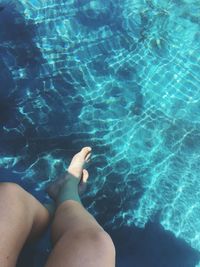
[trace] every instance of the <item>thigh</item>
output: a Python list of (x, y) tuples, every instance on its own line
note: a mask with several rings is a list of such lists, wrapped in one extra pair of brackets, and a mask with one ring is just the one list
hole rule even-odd
[(14, 267), (16, 264), (18, 256), (25, 243), (27, 239), (30, 235), (36, 235), (47, 225), (49, 217), (47, 210), (33, 197), (19, 186), (13, 183), (0, 183), (0, 267)]

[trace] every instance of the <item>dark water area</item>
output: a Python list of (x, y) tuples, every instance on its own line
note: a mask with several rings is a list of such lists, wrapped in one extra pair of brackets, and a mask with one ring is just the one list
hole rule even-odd
[[(173, 267), (195, 267), (200, 258), (199, 253), (194, 251), (185, 244), (185, 242), (178, 240), (171, 234), (161, 229), (158, 225), (152, 224), (148, 224), (143, 230), (132, 227), (122, 227), (115, 231), (109, 231), (115, 245), (116, 251), (116, 267)], [(27, 266), (34, 267), (43, 267), (48, 256), (48, 250), (51, 248), (49, 240), (49, 231), (38, 244), (26, 247), (21, 256), (17, 267), (23, 267)]]
[(181, 240), (177, 240), (171, 233), (163, 230), (158, 224), (152, 223), (148, 223), (145, 227), (145, 229), (140, 229), (133, 227), (124, 227), (119, 229), (112, 233), (113, 239), (116, 245), (116, 250), (118, 251), (117, 258), (117, 266), (122, 267), (144, 267), (148, 266), (155, 267), (171, 267), (169, 266), (177, 267), (182, 266), (180, 267), (194, 266), (198, 263), (200, 255), (189, 247), (186, 243)]

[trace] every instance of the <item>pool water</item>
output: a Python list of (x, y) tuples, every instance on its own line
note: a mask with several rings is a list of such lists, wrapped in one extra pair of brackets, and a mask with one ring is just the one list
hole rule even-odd
[[(44, 191), (45, 187), (67, 167), (73, 154), (86, 144), (93, 147), (93, 156), (88, 168), (90, 175), (88, 189), (83, 198), (83, 203), (111, 235), (117, 248), (117, 267), (197, 267), (200, 260), (200, 186), (199, 178), (200, 168), (200, 78), (200, 2), (196, 0), (126, 0), (122, 1), (116, 0), (51, 0), (47, 1), (37, 0), (27, 1), (23, 0), (9, 1), (0, 1), (0, 161), (1, 181), (13, 180), (21, 184), (42, 202), (48, 201), (48, 197)], [(37, 251), (40, 255), (35, 257), (35, 266), (42, 266), (41, 253), (45, 258), (49, 251), (49, 243), (44, 237)]]

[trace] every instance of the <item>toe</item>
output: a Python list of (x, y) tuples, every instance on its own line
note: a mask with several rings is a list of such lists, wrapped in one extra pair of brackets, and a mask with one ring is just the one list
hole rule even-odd
[(89, 154), (91, 154), (91, 149), (92, 151), (91, 147), (86, 147), (82, 148), (82, 149), (79, 153), (80, 157), (83, 157), (81, 158), (86, 159)]
[(79, 194), (83, 194), (85, 191), (87, 187), (87, 182), (89, 175), (88, 171), (85, 169), (83, 169), (82, 178), (79, 184)]
[(76, 154), (74, 156), (72, 160), (72, 162), (79, 161), (80, 163), (80, 161), (82, 162), (88, 159), (91, 153), (91, 149), (92, 151), (91, 147), (86, 147), (82, 148), (82, 150)]
[(85, 160), (87, 162), (91, 161), (90, 160), (91, 154), (93, 153), (89, 152), (86, 157)]
[(88, 171), (85, 169), (83, 169), (82, 180), (83, 183), (86, 183), (88, 179), (89, 175)]

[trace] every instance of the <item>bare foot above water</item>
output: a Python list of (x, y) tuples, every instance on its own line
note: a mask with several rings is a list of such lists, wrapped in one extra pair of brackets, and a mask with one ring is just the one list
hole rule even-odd
[(62, 186), (65, 182), (68, 178), (69, 180), (70, 175), (74, 177), (74, 179), (77, 179), (78, 185), (79, 194), (83, 193), (84, 192), (86, 188), (86, 184), (89, 177), (88, 171), (84, 168), (85, 162), (86, 164), (89, 160), (91, 155), (91, 151), (92, 151), (91, 147), (85, 147), (81, 149), (81, 151), (74, 155), (68, 168), (66, 173), (65, 173), (59, 178), (52, 183), (46, 190), (50, 197), (55, 200), (57, 197)]

